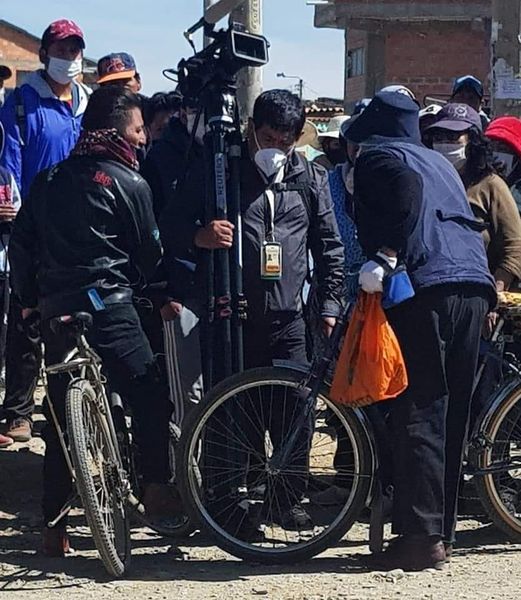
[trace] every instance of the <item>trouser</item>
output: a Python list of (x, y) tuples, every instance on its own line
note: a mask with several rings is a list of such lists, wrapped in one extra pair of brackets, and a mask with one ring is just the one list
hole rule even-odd
[[(306, 328), (302, 314), (286, 313), (276, 313), (260, 318), (253, 318), (244, 325), (244, 348), (245, 368), (271, 366), (275, 360), (289, 361), (302, 365), (308, 365), (306, 350)], [(250, 474), (256, 473), (255, 464), (264, 453), (264, 429), (269, 432), (274, 451), (289, 437), (303, 403), (303, 394), (296, 391), (292, 394), (283, 393), (279, 398), (266, 397), (260, 398), (256, 402), (263, 405), (252, 407), (252, 420), (246, 418), (238, 425), (243, 427), (247, 437), (257, 452), (251, 455), (249, 469), (250, 478), (249, 485), (256, 485)], [(302, 474), (308, 472), (309, 450), (313, 429), (313, 413), (311, 413), (296, 441), (291, 457), (291, 470), (298, 474), (286, 477), (286, 485), (283, 481), (276, 492), (279, 506), (283, 510), (288, 508), (300, 499), (307, 486), (307, 477)], [(254, 415), (264, 420), (260, 428)]]
[(488, 305), (485, 288), (477, 285), (460, 284), (434, 287), (420, 292), (415, 298), (388, 311), (388, 318), (399, 340), (407, 368), (410, 387), (398, 398), (391, 401), (391, 423), (394, 445), (394, 486), (393, 531), (398, 534), (422, 534), (440, 537), (449, 542), (454, 540), (456, 521), (458, 488), (468, 424), (472, 392), (477, 363), (481, 330)]
[(168, 378), (170, 391), (170, 397), (173, 407), (172, 422), (180, 432), (185, 413), (193, 405), (200, 402), (204, 392), (203, 383), (199, 318), (195, 311), (185, 305), (177, 318), (163, 323), (166, 370)]
[[(161, 383), (150, 346), (141, 326), (136, 310), (131, 304), (107, 305), (105, 310), (93, 313), (93, 324), (87, 334), (87, 340), (100, 356), (111, 392), (117, 392), (132, 409), (137, 441), (140, 448), (141, 470), (145, 482), (165, 483), (169, 478), (168, 443), (168, 422), (170, 412), (166, 389)], [(43, 510), (45, 522), (56, 517), (71, 492), (71, 481), (54, 424), (49, 417), (43, 435), (46, 445), (43, 478), (44, 489), (43, 500)], [(54, 334), (50, 329), (48, 320), (42, 323), (42, 334), (45, 342), (46, 364), (61, 362), (68, 351), (74, 347), (74, 339), (65, 331)], [(61, 425), (65, 431), (65, 394), (70, 378), (67, 374), (49, 376), (49, 394)]]
[(0, 320), (0, 341), (1, 363), (3, 369), (5, 366), (7, 332), (8, 316), (9, 312), (10, 298), (9, 277), (8, 273), (4, 273), (0, 272), (0, 311), (1, 315)]
[(41, 351), (40, 323), (38, 313), (34, 313), (27, 319), (22, 319), (22, 307), (13, 294), (8, 317), (8, 325), (6, 347), (6, 391), (3, 406), (3, 414), (9, 421), (20, 417), (31, 418), (34, 411), (34, 394), (37, 383), (42, 358)]

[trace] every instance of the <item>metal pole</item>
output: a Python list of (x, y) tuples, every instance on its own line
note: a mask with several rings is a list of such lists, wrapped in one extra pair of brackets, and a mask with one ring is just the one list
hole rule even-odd
[[(256, 99), (262, 92), (262, 69), (258, 68), (244, 68), (239, 72), (238, 79), (238, 92), (237, 96), (238, 100), (241, 123), (243, 127), (247, 124), (248, 118), (252, 116), (253, 112), (253, 106)], [(256, 34), (262, 34), (262, 4), (263, 0), (249, 0), (241, 6), (233, 11), (231, 15), (232, 21), (242, 24), (248, 32)]]
[[(521, 54), (520, 34), (521, 30), (521, 0), (493, 0), (492, 41), (492, 82), (491, 99), (493, 115), (498, 116), (506, 114), (514, 116), (521, 117), (521, 85), (516, 92), (517, 85), (515, 81), (520, 82)], [(504, 98), (507, 89), (507, 82), (510, 82), (510, 98)]]
[[(213, 4), (214, 0), (203, 0), (203, 5), (204, 15), (206, 15), (206, 12), (209, 7)], [(212, 41), (204, 35), (204, 47), (206, 48), (209, 44)]]

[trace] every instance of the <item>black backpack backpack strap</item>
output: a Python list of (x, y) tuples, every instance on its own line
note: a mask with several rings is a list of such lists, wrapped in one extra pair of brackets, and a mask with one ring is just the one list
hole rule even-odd
[(276, 191), (295, 191), (299, 193), (307, 212), (310, 223), (318, 212), (318, 201), (317, 194), (312, 191), (315, 187), (314, 182), (314, 175), (312, 166), (307, 159), (299, 156), (300, 164), (304, 167), (303, 171), (296, 176), (292, 181), (288, 183), (276, 184), (274, 187)]
[[(276, 184), (275, 191), (295, 191), (299, 193), (307, 212), (310, 225), (318, 213), (318, 195), (315, 190), (315, 180), (313, 168), (309, 161), (305, 158), (299, 156), (299, 160), (304, 168), (302, 172), (297, 175), (292, 181), (288, 183)], [(306, 278), (307, 282), (311, 284), (313, 273), (308, 261), (308, 272)]]

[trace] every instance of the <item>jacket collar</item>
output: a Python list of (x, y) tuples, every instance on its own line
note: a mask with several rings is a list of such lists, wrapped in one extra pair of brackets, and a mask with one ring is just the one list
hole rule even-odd
[[(24, 83), (35, 90), (38, 95), (43, 99), (58, 99), (48, 84), (43, 77), (44, 71), (42, 70), (37, 70), (37, 71), (30, 73)], [(88, 87), (73, 80), (72, 89), (72, 94), (73, 102), (72, 109), (74, 116), (82, 115), (85, 111), (91, 91)]]

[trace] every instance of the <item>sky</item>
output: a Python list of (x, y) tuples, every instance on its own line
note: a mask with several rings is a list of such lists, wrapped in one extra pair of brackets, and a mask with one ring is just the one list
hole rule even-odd
[[(164, 68), (175, 67), (180, 59), (191, 55), (190, 47), (181, 34), (202, 16), (203, 0), (92, 0), (81, 2), (66, 0), (0, 0), (2, 9), (0, 17), (40, 37), (50, 21), (61, 18), (69, 18), (77, 22), (84, 32), (87, 46), (85, 55), (96, 60), (105, 54), (116, 51), (126, 51), (134, 56), (144, 84), (143, 92), (149, 94), (174, 88), (161, 74)], [(264, 88), (282, 87), (289, 88), (295, 85), (296, 81), (277, 78), (276, 74), (280, 72), (301, 77), (305, 82), (304, 98), (315, 98), (319, 96), (343, 98), (344, 38), (342, 30), (314, 29), (313, 24), (314, 8), (306, 5), (306, 0), (264, 0), (264, 34), (271, 43), (269, 65), (264, 68)]]

